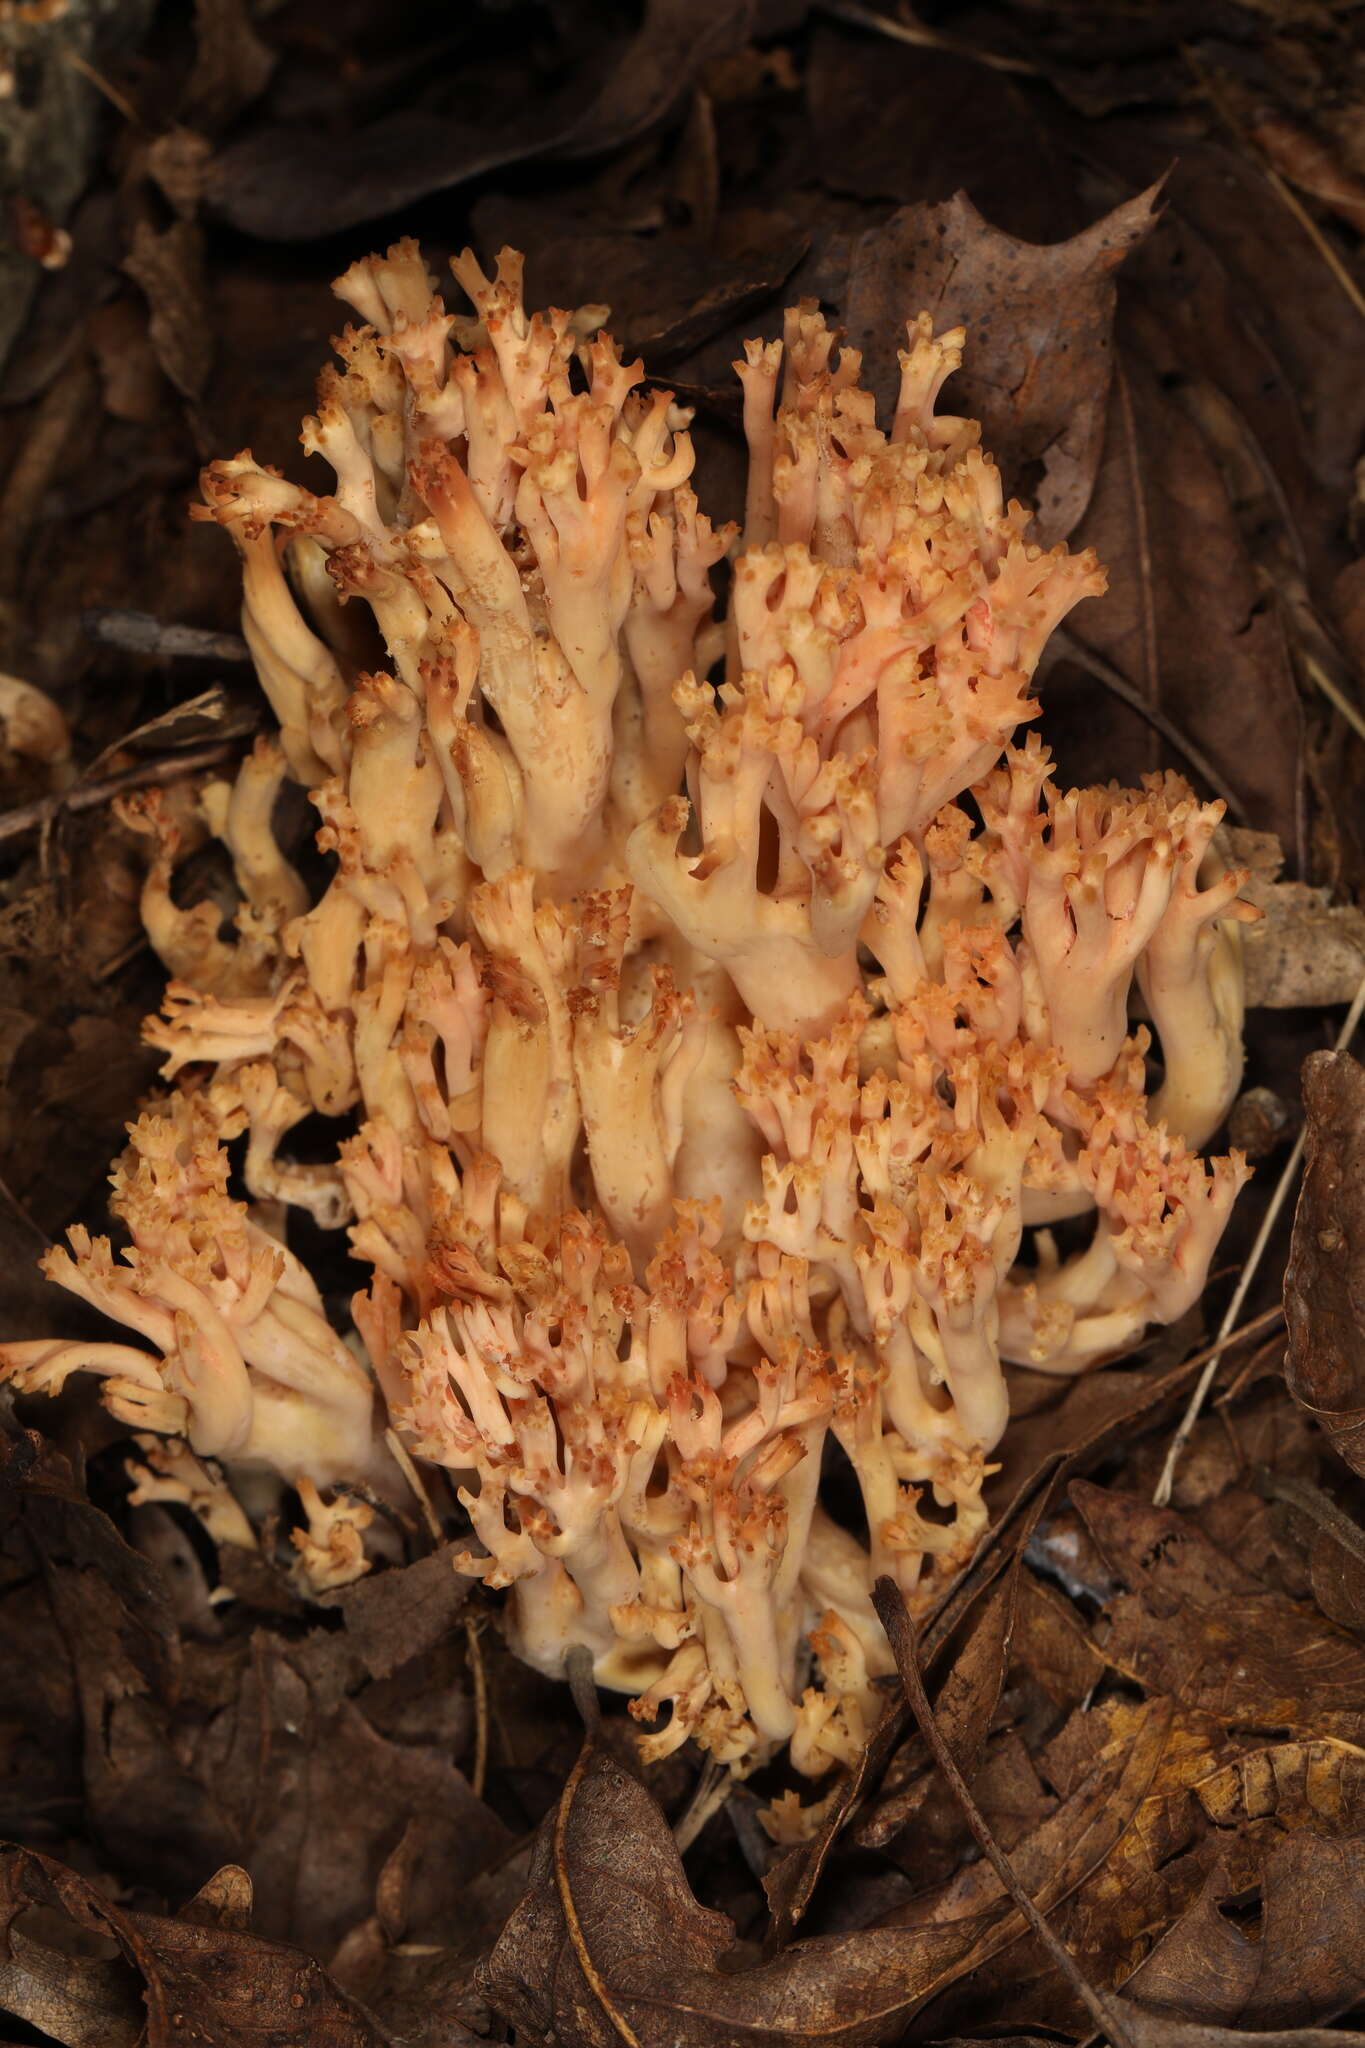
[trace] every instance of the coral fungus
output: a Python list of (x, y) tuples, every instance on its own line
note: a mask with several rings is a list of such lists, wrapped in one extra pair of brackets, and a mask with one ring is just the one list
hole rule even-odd
[[(911, 322), (894, 419), (879, 425), (858, 361), (809, 304), (738, 364), (750, 465), (743, 535), (712, 527), (693, 496), (689, 414), (577, 314), (524, 312), (519, 258), (453, 264), (474, 314), (447, 312), (414, 245), (404, 242), (337, 281), (355, 312), (302, 437), (337, 479), (320, 497), (242, 455), (208, 467), (199, 515), (227, 528), (243, 558), (245, 632), (279, 730), (197, 804), (234, 866), (241, 902), (230, 932), (215, 901), (181, 907), (170, 887), (185, 819), (150, 796), (127, 814), (151, 840), (145, 923), (174, 979), (151, 1031), (170, 1089), (136, 1124), (114, 1184), (128, 1250), (74, 1231), (48, 1273), (133, 1333), (136, 1342), (10, 1343), (2, 1361), (21, 1390), (94, 1371), (116, 1417), (185, 1442), (137, 1467), (141, 1484), (252, 1540), (202, 1460), (277, 1473), (305, 1502), (300, 1568), (327, 1585), (365, 1568), (365, 1500), (399, 1486), (385, 1424), (417, 1461), (448, 1469), (468, 1523), (461, 1568), (503, 1588), (519, 1653), (548, 1673), (585, 1644), (601, 1681), (630, 1693), (654, 1756), (690, 1737), (738, 1768), (789, 1742), (797, 1768), (816, 1774), (857, 1751), (890, 1655), (868, 1598), (874, 1574), (893, 1574), (913, 1607), (965, 1561), (984, 1528), (983, 1476), (1008, 1420), (1005, 1361), (1074, 1374), (1195, 1301), (1245, 1169), (1198, 1158), (1240, 1075), (1239, 882), (1216, 854), (1219, 811), (1169, 774), (1138, 789), (1058, 789), (1036, 737), (1031, 679), (1051, 629), (1104, 582), (1093, 556), (1036, 546), (971, 423), (936, 409), (966, 337)], [(368, 1279), (340, 1332), (288, 1240), (291, 1209), (348, 1238)], [(310, 888), (275, 830), (283, 784), (308, 791), (329, 873)], [(311, 1115), (337, 1120), (331, 1158), (294, 1156), (290, 1131)], [(717, 616), (711, 572), (730, 559), (728, 611)], [(1080, 1247), (1063, 1256), (1049, 1227), (1066, 1218)]]

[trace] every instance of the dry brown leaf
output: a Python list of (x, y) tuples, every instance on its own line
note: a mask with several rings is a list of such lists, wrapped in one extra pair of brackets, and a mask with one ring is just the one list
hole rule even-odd
[(205, 296), (202, 237), (196, 224), (182, 218), (160, 233), (140, 222), (124, 267), (146, 296), (150, 310), (149, 337), (161, 368), (178, 392), (193, 405), (201, 401), (213, 361), (214, 336)]
[(1245, 1885), (1216, 1866), (1194, 1903), (1124, 1986), (1126, 1996), (1178, 2019), (1271, 2028), (1303, 2026), (1335, 2018), (1350, 2009), (1365, 1988), (1365, 1962), (1359, 1936), (1365, 1909), (1365, 1841), (1299, 1833), (1270, 1843), (1258, 1873), (1260, 1922), (1245, 1930), (1225, 1907), (1245, 1897)]
[(266, 126), (225, 147), (213, 164), (208, 193), (219, 212), (236, 227), (268, 240), (298, 241), (336, 232), (393, 211), (492, 169), (547, 155), (570, 158), (601, 152), (636, 137), (676, 105), (706, 62), (744, 46), (752, 17), (754, 0), (648, 0), (638, 32), (629, 38), (607, 33), (590, 16), (575, 26), (596, 45), (594, 64), (552, 93), (523, 91), (517, 114), (496, 124), (471, 94), (458, 117), (412, 105), (362, 126), (341, 147), (314, 128)]
[(1352, 1743), (1365, 1739), (1365, 1648), (1312, 1611), (1281, 1595), (1262, 1591), (1258, 1582), (1209, 1542), (1186, 1516), (1153, 1507), (1142, 1497), (1112, 1492), (1077, 1481), (1071, 1493), (1110, 1564), (1132, 1590), (1110, 1602), (1094, 1640), (1110, 1665), (1155, 1695), (1174, 1698), (1229, 1725), (1331, 1735)]
[[(914, 2011), (1017, 1936), (1021, 1928), (992, 1871), (935, 1896), (936, 1911), (916, 1917), (901, 1911), (860, 1932), (798, 1941), (770, 1963), (741, 1968), (730, 1921), (696, 1904), (665, 1818), (637, 1780), (601, 1748), (592, 1748), (567, 1788), (558, 1823), (541, 1831), (527, 1894), (492, 1951), (482, 1982), (489, 2002), (533, 2041), (561, 2040), (580, 2048), (619, 2048), (624, 2023), (642, 2048), (685, 2042), (693, 2048), (810, 2048), (818, 2042), (853, 2048), (896, 2040)], [(1154, 1708), (1131, 1741), (1105, 1757), (1067, 1803), (1014, 1852), (1021, 1875), (1047, 1911), (1105, 1860), (1147, 1792), (1164, 1750), (1169, 1718)]]
[[(196, 2039), (224, 2048), (272, 2048), (287, 2041), (305, 2041), (308, 2048), (382, 2048), (382, 2037), (367, 2016), (330, 1982), (318, 1964), (296, 1949), (259, 1940), (238, 1926), (242, 1890), (230, 1873), (176, 1919), (124, 1911), (82, 1876), (49, 1858), (11, 1847), (0, 1853), (0, 1926), (9, 1954), (7, 2001), (69, 2048), (120, 2048), (137, 2040), (149, 2048), (179, 2048)], [(64, 1971), (66, 1951), (27, 1938), (14, 1941), (15, 1921), (30, 1908), (42, 1909), (52, 1926), (66, 1926), (72, 1946), (93, 1935), (118, 1946), (125, 1968), (96, 1977), (88, 1966)], [(103, 2021), (103, 2037), (90, 2030)]]
[(1272, 1744), (1246, 1753), (1201, 1779), (1194, 1789), (1213, 1823), (1223, 1828), (1273, 1818), (1287, 1828), (1310, 1824), (1325, 1832), (1345, 1835), (1365, 1831), (1365, 1754), (1355, 1746), (1328, 1738)]
[(982, 422), (987, 447), (1001, 466), (1008, 491), (1025, 493), (1036, 506), (1036, 532), (1046, 545), (1067, 536), (1086, 510), (1099, 468), (1113, 361), (1114, 273), (1124, 257), (1152, 228), (1158, 188), (1154, 185), (1067, 241), (1043, 246), (1027, 243), (990, 226), (963, 192), (940, 205), (907, 206), (853, 244), (844, 309), (850, 342), (863, 350), (884, 417), (893, 413), (897, 371), (891, 348), (909, 318), (927, 310), (938, 328), (967, 323), (968, 341), (962, 369), (948, 388), (951, 408)]
[(988, 1594), (975, 1617), (965, 1642), (935, 1699), (935, 1717), (949, 1750), (965, 1778), (970, 1779), (980, 1759), (998, 1705), (1009, 1661), (1017, 1610), (1020, 1569), (1017, 1563)]
[(1303, 1086), (1307, 1123), (1306, 1160), (1285, 1281), (1285, 1310), (1290, 1342), (1286, 1362), (1286, 1381), (1295, 1398), (1319, 1422), (1336, 1451), (1356, 1472), (1365, 1473), (1365, 1217), (1365, 1072), (1349, 1053), (1319, 1052), (1304, 1062)]
[(1020, 1586), (1019, 1612), (1012, 1645), (1012, 1661), (1028, 1673), (1056, 1706), (1069, 1709), (1079, 1706), (1093, 1690), (1105, 1667), (1076, 1606), (1054, 1587), (1026, 1572)]

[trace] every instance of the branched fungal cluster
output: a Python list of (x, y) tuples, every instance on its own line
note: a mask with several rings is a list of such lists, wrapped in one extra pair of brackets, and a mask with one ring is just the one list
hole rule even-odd
[[(138, 1497), (182, 1500), (232, 1542), (255, 1539), (213, 1468), (278, 1475), (304, 1502), (300, 1569), (325, 1586), (365, 1569), (371, 1500), (402, 1495), (385, 1428), (421, 1463), (447, 1469), (472, 1529), (462, 1567), (510, 1593), (509, 1626), (520, 1654), (550, 1673), (581, 1643), (666, 1752), (690, 1736), (739, 1769), (781, 1745), (813, 1776), (857, 1751), (890, 1657), (868, 1597), (874, 1575), (891, 1572), (913, 1604), (966, 1560), (984, 1527), (983, 1474), (1008, 1420), (1004, 1360), (1074, 1374), (1193, 1304), (1245, 1169), (1200, 1158), (1241, 1072), (1240, 883), (1215, 850), (1219, 814), (1174, 776), (1065, 793), (1035, 737), (1030, 680), (1050, 630), (1104, 580), (1092, 556), (1034, 546), (972, 423), (935, 410), (965, 337), (911, 322), (894, 420), (879, 427), (858, 361), (808, 304), (739, 365), (750, 462), (744, 533), (713, 529), (694, 498), (688, 416), (581, 315), (524, 313), (519, 258), (453, 264), (474, 315), (450, 315), (410, 242), (338, 280), (364, 325), (345, 329), (302, 441), (335, 472), (334, 492), (315, 496), (243, 455), (208, 468), (200, 516), (225, 526), (243, 557), (245, 631), (279, 731), (190, 803), (153, 791), (125, 812), (152, 843), (143, 916), (173, 980), (151, 1026), (170, 1091), (137, 1122), (113, 1183), (125, 1250), (75, 1230), (48, 1272), (133, 1334), (133, 1342), (10, 1343), (0, 1356), (19, 1390), (56, 1390), (74, 1370), (103, 1374), (107, 1406), (139, 1431)], [(340, 1331), (288, 1240), (291, 1209), (348, 1238), (367, 1279)], [(228, 850), (237, 903), (177, 901), (175, 865), (207, 833)], [(317, 806), (326, 883), (308, 887), (276, 830), (286, 782)], [(311, 1116), (339, 1120), (331, 1158), (289, 1135)], [(729, 611), (716, 617), (711, 572), (730, 557)], [(1067, 1257), (1049, 1226), (1089, 1216)]]

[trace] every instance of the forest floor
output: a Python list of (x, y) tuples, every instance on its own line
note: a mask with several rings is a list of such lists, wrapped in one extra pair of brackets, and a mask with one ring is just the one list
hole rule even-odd
[[(1120, 2048), (1323, 2041), (1365, 2008), (1365, 1079), (1333, 1046), (1365, 959), (1357, 914), (1365, 873), (1365, 52), (1347, 0), (1189, 0), (1161, 7), (994, 3), (881, 12), (856, 0), (551, 0), (381, 6), (374, 0), (203, 0), (84, 34), (85, 9), (0, 8), (0, 34), (32, 39), (31, 122), (76, 89), (95, 109), (73, 201), (46, 212), (41, 179), (5, 202), (37, 284), (0, 373), (0, 667), (50, 694), (74, 733), (74, 776), (61, 789), (17, 737), (0, 754), (0, 1291), (6, 1335), (60, 1332), (66, 1311), (34, 1263), (72, 1221), (102, 1224), (108, 1164), (156, 1069), (139, 1029), (162, 984), (139, 921), (140, 844), (110, 808), (117, 790), (236, 759), (261, 716), (237, 631), (238, 561), (220, 533), (186, 517), (203, 461), (244, 448), (306, 479), (296, 434), (340, 314), (328, 281), (360, 253), (411, 232), (437, 272), (453, 250), (525, 249), (529, 304), (608, 302), (614, 334), (695, 410), (702, 495), (717, 517), (739, 510), (744, 466), (734, 356), (801, 295), (832, 307), (885, 389), (899, 323), (922, 306), (972, 328), (953, 409), (973, 414), (1044, 538), (1097, 548), (1111, 586), (1051, 643), (1042, 728), (1070, 781), (1180, 769), (1245, 833), (1276, 933), (1253, 981), (1246, 1087), (1231, 1132), (1257, 1167), (1201, 1306), (1120, 1364), (1074, 1384), (1018, 1370), (989, 1538), (905, 1652), (907, 1686), (809, 1842), (779, 1851), (758, 1818), (780, 1778), (717, 1788), (690, 1749), (639, 1773), (620, 1701), (582, 1699), (520, 1667), (501, 1643), (495, 1607), (413, 1519), (404, 1562), (310, 1604), (270, 1553), (219, 1552), (188, 1515), (128, 1503), (127, 1438), (87, 1394), (15, 1405), (0, 1451), (0, 1956), (0, 2038), (9, 2043), (444, 2048), (486, 2038), (589, 2046), (1084, 2040), (1100, 2033)], [(1175, 1431), (1211, 1356), (1214, 1376), (1165, 1505), (1153, 1504)], [(1314, 1052), (1305, 1178), (1297, 1173), (1302, 1061)], [(1250, 1273), (1246, 1265), (1279, 1182), (1287, 1196)]]

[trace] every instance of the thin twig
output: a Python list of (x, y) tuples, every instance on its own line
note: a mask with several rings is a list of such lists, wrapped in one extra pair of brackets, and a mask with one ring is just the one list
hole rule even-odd
[(474, 1753), (469, 1781), (476, 1798), (482, 1798), (486, 1781), (489, 1726), (487, 1676), (480, 1643), (481, 1626), (480, 1617), (470, 1615), (465, 1618), (466, 1646), (474, 1692), (475, 1724)]
[(890, 1577), (882, 1575), (873, 1589), (873, 1602), (891, 1644), (910, 1710), (978, 1845), (996, 1873), (1006, 1893), (1113, 2048), (1136, 2048), (1120, 2009), (1088, 1980), (1065, 1944), (1058, 1937), (1018, 1877), (977, 1806), (940, 1729), (924, 1689), (919, 1664), (914, 1629), (899, 1588)]
[(1042, 76), (1040, 67), (1026, 60), (988, 51), (970, 42), (947, 36), (920, 23), (906, 23), (883, 15), (858, 0), (822, 0), (821, 11), (833, 17), (912, 47), (934, 50), (1004, 73), (1031, 76)]
[(14, 808), (0, 817), (0, 843), (22, 836), (31, 831), (45, 829), (62, 814), (82, 812), (106, 804), (124, 791), (172, 781), (227, 758), (234, 749), (235, 741), (222, 740), (126, 770), (93, 782), (78, 783), (67, 791)]
[(417, 1504), (424, 1524), (433, 1541), (439, 1545), (443, 1540), (443, 1532), (424, 1485), (412, 1459), (397, 1432), (391, 1427), (385, 1430), (386, 1445), (403, 1475)]
[(1049, 649), (1086, 669), (1114, 695), (1131, 708), (1171, 745), (1213, 793), (1225, 802), (1229, 815), (1239, 822), (1246, 822), (1246, 808), (1223, 780), (1218, 770), (1187, 736), (1156, 706), (1148, 702), (1139, 690), (1108, 660), (1067, 629), (1058, 627), (1050, 636)]
[(1345, 694), (1331, 678), (1316, 657), (1300, 647), (1297, 656), (1308, 678), (1347, 722), (1361, 739), (1365, 739), (1365, 715)]
[(731, 1773), (708, 1756), (692, 1797), (672, 1830), (680, 1854), (685, 1853), (714, 1814), (723, 1806), (731, 1791)]
[(1263, 1498), (1281, 1501), (1296, 1508), (1329, 1534), (1338, 1545), (1365, 1565), (1365, 1534), (1322, 1489), (1303, 1479), (1259, 1467), (1252, 1475), (1252, 1487)]
[[(1175, 1471), (1199, 1417), (1227, 1343), (1269, 1243), (1280, 1214), (1294, 1184), (1305, 1149), (1307, 1132), (1306, 1125), (1299, 1133), (1277, 1183), (1218, 1332), (1217, 1339), (1170, 1446), (1153, 1497), (1155, 1506), (1169, 1505)], [(1340, 1053), (1349, 1044), (1365, 1010), (1365, 976), (1361, 981), (1333, 1048)]]
[(1210, 1359), (1234, 1349), (1249, 1339), (1265, 1334), (1284, 1320), (1283, 1302), (1277, 1302), (1227, 1334), (1218, 1337), (1201, 1351), (1196, 1352), (1183, 1362), (1182, 1369), (1187, 1372), (1205, 1364)]
[(1137, 545), (1137, 558), (1147, 700), (1152, 707), (1158, 706), (1161, 694), (1150, 529), (1131, 391), (1121, 360), (1116, 366), (1116, 384), (1124, 430), (1129, 487)]
[(90, 82), (124, 117), (133, 127), (142, 127), (142, 121), (138, 110), (129, 98), (69, 43), (63, 49), (64, 60)]
[(81, 625), (90, 639), (140, 655), (227, 662), (246, 665), (252, 659), (245, 640), (238, 634), (222, 633), (159, 620), (154, 614), (119, 608), (102, 607), (86, 610), (81, 617)]

